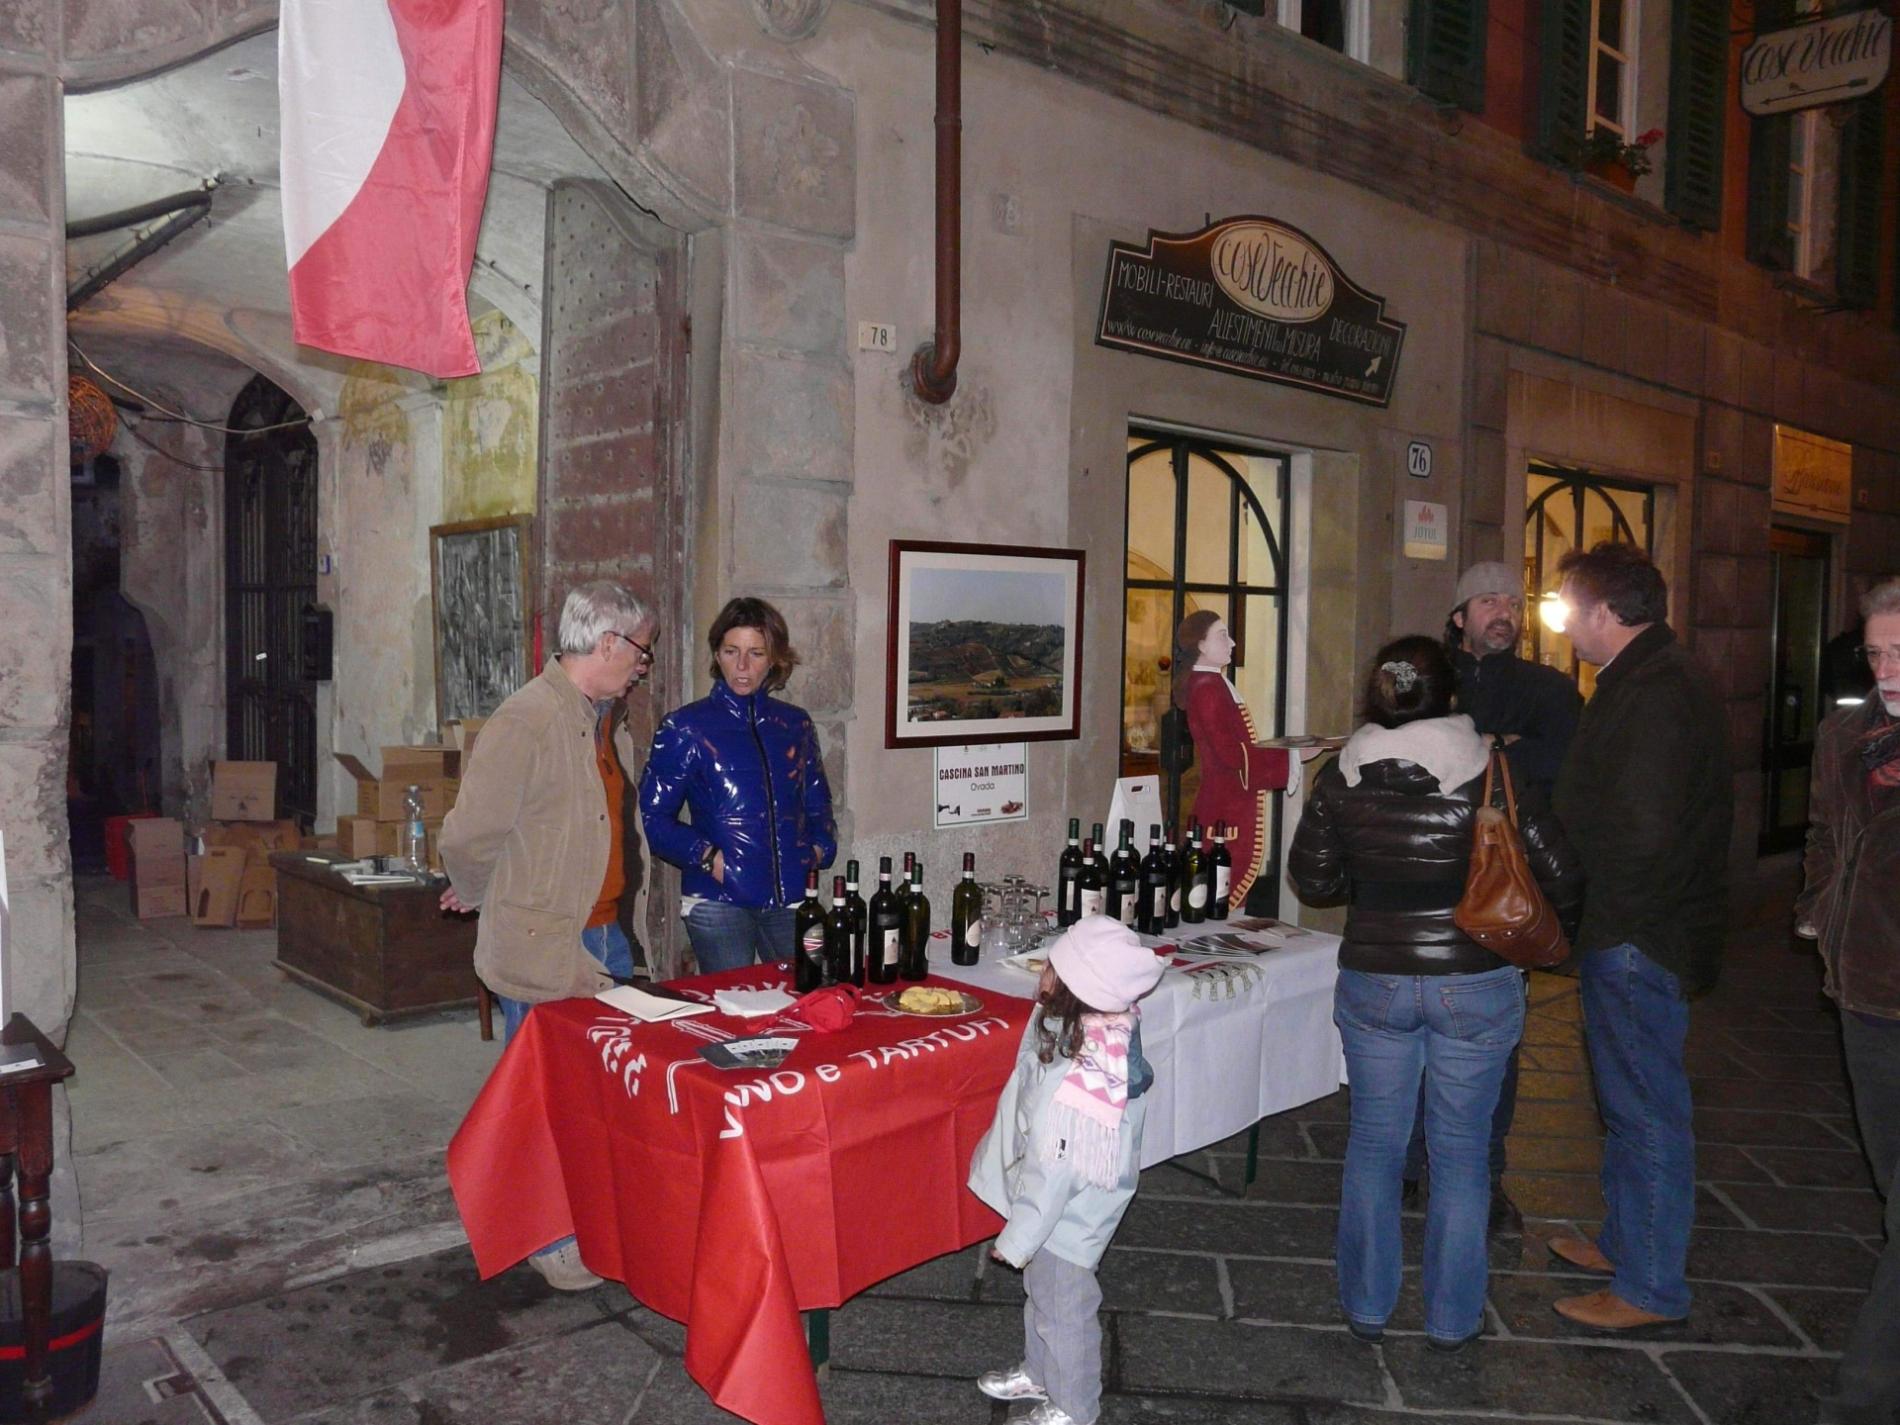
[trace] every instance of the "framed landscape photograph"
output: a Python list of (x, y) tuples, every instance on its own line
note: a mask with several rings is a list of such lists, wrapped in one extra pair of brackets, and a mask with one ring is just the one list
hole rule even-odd
[(1067, 739), (1080, 737), (1084, 551), (1007, 546), (895, 540), (891, 542), (887, 665), (886, 746), (891, 748)]

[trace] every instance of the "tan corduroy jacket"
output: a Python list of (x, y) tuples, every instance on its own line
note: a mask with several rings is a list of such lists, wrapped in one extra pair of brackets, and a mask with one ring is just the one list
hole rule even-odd
[[(480, 910), (474, 969), (495, 994), (531, 1003), (590, 995), (609, 984), (607, 974), (581, 946), (581, 934), (604, 883), (611, 838), (594, 747), (595, 711), (587, 697), (570, 681), (557, 659), (550, 659), (541, 675), (509, 697), (484, 725), (439, 839), (443, 866), (458, 897)], [(622, 904), (631, 903), (637, 889), (638, 835), (630, 808), (623, 828), (630, 873)], [(638, 778), (631, 738), (622, 717), (616, 719), (615, 742), (630, 787)]]

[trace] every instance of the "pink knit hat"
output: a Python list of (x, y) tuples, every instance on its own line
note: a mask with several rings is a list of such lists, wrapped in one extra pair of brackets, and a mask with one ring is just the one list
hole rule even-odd
[(1053, 943), (1047, 957), (1061, 979), (1082, 1003), (1095, 1010), (1110, 1013), (1123, 1012), (1158, 985), (1165, 963), (1140, 943), (1134, 932), (1115, 919), (1099, 915), (1082, 918)]

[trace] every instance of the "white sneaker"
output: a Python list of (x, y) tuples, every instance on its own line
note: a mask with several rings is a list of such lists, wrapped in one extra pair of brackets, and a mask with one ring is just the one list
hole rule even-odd
[[(1014, 1425), (1079, 1425), (1071, 1416), (1045, 1399), (1025, 1416)], [(1095, 1425), (1095, 1421), (1088, 1424)]]
[(589, 1270), (582, 1260), (576, 1242), (570, 1240), (551, 1252), (531, 1256), (528, 1260), (553, 1289), (564, 1291), (584, 1291), (602, 1285), (603, 1279)]
[(1047, 1400), (1046, 1391), (1030, 1379), (1022, 1365), (1006, 1370), (995, 1370), (984, 1373), (977, 1380), (978, 1389), (989, 1398), (1001, 1401), (1029, 1400), (1042, 1401)]

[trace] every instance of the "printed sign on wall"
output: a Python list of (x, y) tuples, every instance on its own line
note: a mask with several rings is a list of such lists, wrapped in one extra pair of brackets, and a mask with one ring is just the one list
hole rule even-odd
[(1027, 818), (1025, 743), (937, 746), (935, 762), (934, 828), (940, 829), (971, 824)]
[(1165, 234), (1151, 229), (1146, 246), (1111, 243), (1097, 344), (1304, 388), (1380, 406), (1389, 403), (1406, 327), (1384, 316), (1384, 299), (1354, 284), (1314, 240), (1286, 224), (1262, 217), (1230, 217), (1192, 234)]
[(1441, 503), (1407, 500), (1404, 504), (1404, 557), (1418, 559), (1443, 560), (1448, 557), (1448, 507)]
[(1887, 77), (1891, 60), (1893, 20), (1876, 9), (1866, 8), (1762, 34), (1744, 52), (1741, 65), (1741, 102), (1748, 114), (1763, 116), (1858, 99), (1877, 90)]

